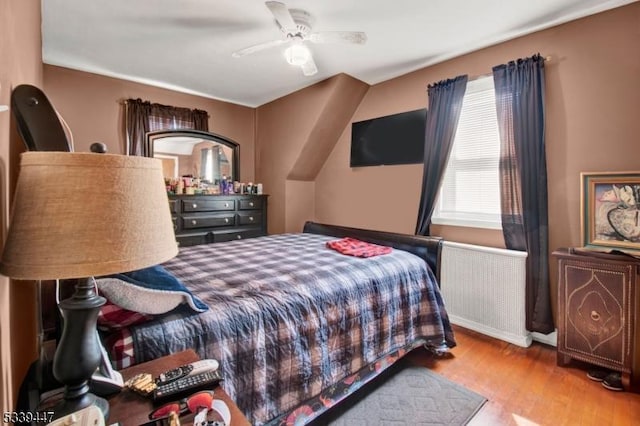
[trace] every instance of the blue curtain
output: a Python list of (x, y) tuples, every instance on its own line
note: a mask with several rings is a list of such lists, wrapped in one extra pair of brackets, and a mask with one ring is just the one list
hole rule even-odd
[(416, 235), (429, 235), (429, 228), (436, 198), (451, 150), (461, 112), (463, 99), (465, 94), (468, 76), (464, 75), (428, 86), (428, 111), (426, 124), (425, 137), (424, 163), (421, 198), (416, 229)]
[(554, 330), (550, 296), (548, 257), (548, 224), (546, 159), (545, 155), (544, 60), (539, 54), (529, 58), (520, 59), (493, 68), (496, 97), (496, 103), (501, 143), (500, 175), (502, 224), (506, 248), (527, 251), (526, 320), (528, 330), (547, 334)]

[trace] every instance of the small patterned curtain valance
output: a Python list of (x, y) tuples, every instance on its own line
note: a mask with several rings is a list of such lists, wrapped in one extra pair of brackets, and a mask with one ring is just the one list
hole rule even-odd
[(127, 155), (136, 155), (147, 156), (149, 155), (144, 144), (146, 133), (152, 131), (170, 129), (191, 129), (204, 131), (208, 131), (208, 120), (209, 116), (207, 112), (203, 110), (184, 108), (164, 105), (138, 99), (127, 99), (125, 102), (125, 126), (127, 145)]

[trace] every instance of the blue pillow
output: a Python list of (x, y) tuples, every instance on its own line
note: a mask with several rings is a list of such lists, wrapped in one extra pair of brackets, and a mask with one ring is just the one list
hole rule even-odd
[[(145, 269), (112, 275), (98, 280), (98, 286), (101, 292), (113, 303), (126, 309), (138, 312), (153, 313), (161, 313), (156, 310), (162, 306), (161, 310), (166, 312), (181, 302), (186, 302), (194, 312), (205, 312), (209, 307), (204, 303), (188, 289), (175, 277), (160, 265), (156, 265)], [(110, 279), (121, 280), (115, 286)]]

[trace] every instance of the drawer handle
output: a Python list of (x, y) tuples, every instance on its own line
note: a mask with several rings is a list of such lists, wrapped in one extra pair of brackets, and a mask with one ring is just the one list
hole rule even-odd
[(195, 220), (193, 220), (191, 221), (192, 225), (196, 225), (197, 223), (197, 221)]
[(177, 228), (177, 224), (175, 224), (173, 225), (174, 231), (176, 231), (178, 227)]
[(229, 205), (230, 204), (226, 203), (225, 202), (224, 207), (229, 207)]
[(235, 237), (239, 240), (243, 238), (242, 237), (241, 235), (237, 235), (237, 237)]
[(252, 221), (254, 220), (254, 217), (250, 216), (252, 217), (249, 217), (249, 220)]
[(253, 207), (254, 205), (253, 201), (252, 203), (251, 201), (249, 204), (250, 207)]
[(198, 205), (195, 203), (193, 203), (192, 206), (192, 208), (195, 208), (193, 209), (197, 208)]
[(600, 318), (600, 314), (596, 311), (591, 311), (591, 319), (595, 321), (599, 321), (601, 317)]
[(225, 218), (225, 223), (229, 223), (229, 218)]

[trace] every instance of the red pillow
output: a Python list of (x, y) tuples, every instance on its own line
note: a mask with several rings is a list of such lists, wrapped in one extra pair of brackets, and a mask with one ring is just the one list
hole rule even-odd
[(117, 330), (148, 321), (153, 319), (152, 315), (145, 314), (127, 310), (116, 305), (107, 300), (106, 304), (101, 307), (97, 320), (98, 328), (108, 331)]

